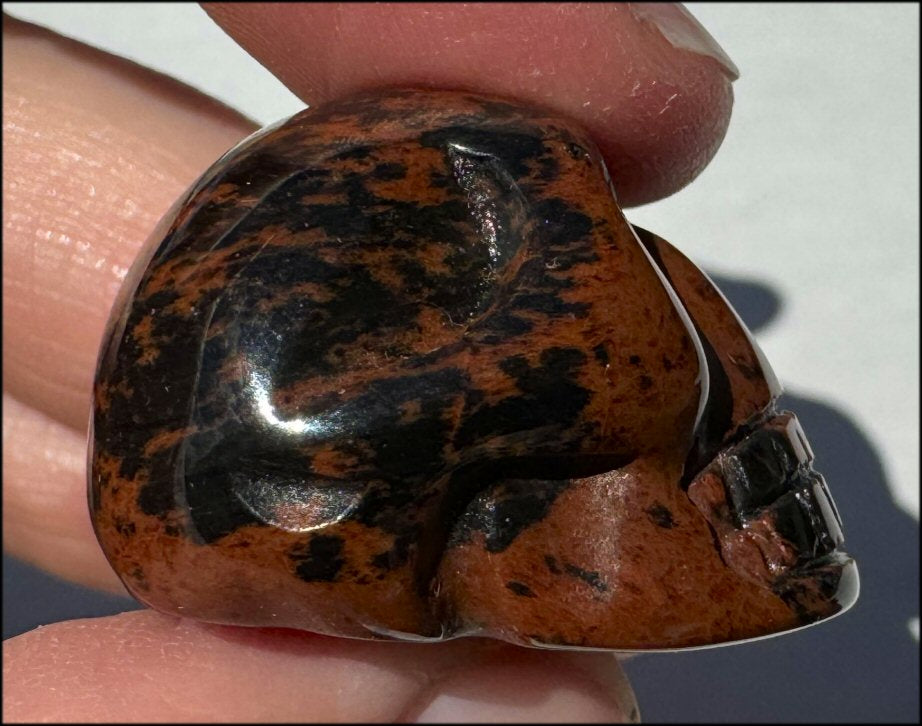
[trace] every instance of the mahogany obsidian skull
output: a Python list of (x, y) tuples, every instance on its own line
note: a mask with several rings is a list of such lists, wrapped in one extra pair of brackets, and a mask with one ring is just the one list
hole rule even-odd
[(93, 523), (105, 553), (131, 593), (159, 610), (219, 623), (287, 627), (360, 638), (437, 639), (476, 634), (531, 645), (633, 649), (685, 647), (758, 637), (821, 620), (847, 608), (857, 596), (857, 568), (843, 551), (839, 519), (795, 416), (774, 409), (780, 387), (749, 333), (712, 283), (673, 246), (623, 219), (602, 159), (583, 131), (542, 111), (468, 93), (401, 90), (366, 94), (303, 113), (250, 137), (219, 160), (169, 213), (123, 284), (101, 352), (95, 389), (90, 498)]

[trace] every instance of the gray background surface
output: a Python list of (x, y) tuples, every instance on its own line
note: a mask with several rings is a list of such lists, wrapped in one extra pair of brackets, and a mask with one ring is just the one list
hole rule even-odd
[[(671, 198), (630, 212), (629, 219), (668, 238), (713, 275), (753, 330), (787, 390), (785, 405), (798, 413), (844, 519), (848, 550), (858, 558), (862, 577), (861, 601), (846, 616), (797, 634), (738, 647), (635, 658), (626, 663), (646, 721), (917, 721), (919, 717), (918, 661), (919, 301), (919, 7), (913, 4), (726, 4), (688, 3), (688, 7), (710, 30), (741, 69), (729, 136), (712, 164), (696, 182)], [(194, 4), (114, 3), (5, 3), (4, 10), (181, 78), (264, 123), (297, 111), (304, 105), (221, 32)], [(61, 619), (111, 614), (133, 606), (130, 601), (83, 591), (4, 556), (3, 638)]]

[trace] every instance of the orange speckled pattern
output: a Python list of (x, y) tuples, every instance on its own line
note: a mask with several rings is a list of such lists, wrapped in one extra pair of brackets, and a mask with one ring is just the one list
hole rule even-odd
[(841, 551), (841, 523), (795, 417), (773, 407), (781, 388), (747, 330), (710, 281), (669, 243), (625, 221), (596, 147), (573, 123), (515, 103), (466, 93), (396, 89), (364, 94), (305, 112), (247, 139), (215, 163), (163, 220), (128, 276), (113, 311), (99, 358), (90, 457), (90, 508), (101, 547), (131, 593), (155, 609), (217, 623), (296, 628), (346, 637), (438, 640), (472, 634), (534, 646), (619, 649), (677, 648), (727, 642), (790, 630), (840, 612), (858, 596), (855, 563)]

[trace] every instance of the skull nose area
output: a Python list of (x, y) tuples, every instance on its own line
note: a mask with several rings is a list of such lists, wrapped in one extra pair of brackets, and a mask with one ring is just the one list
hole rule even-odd
[(775, 402), (782, 389), (752, 335), (714, 284), (671, 245), (645, 230), (635, 228), (638, 238), (651, 255), (687, 311), (705, 357), (710, 382), (681, 480), (688, 496), (707, 521), (719, 545), (723, 562), (743, 580), (776, 593), (795, 613), (800, 624), (809, 624), (847, 610), (858, 597), (858, 575), (854, 561), (839, 549), (843, 544), (842, 523), (822, 475), (813, 470), (813, 452), (794, 414), (776, 411)]
[(824, 478), (812, 468), (813, 455), (796, 417), (789, 411), (769, 417), (740, 442), (721, 451), (712, 463), (689, 486), (689, 497), (706, 518), (719, 539), (722, 559), (743, 578), (775, 592), (793, 609), (805, 625), (848, 609), (857, 600), (858, 588), (857, 571), (852, 559), (838, 549), (844, 542), (839, 515), (828, 491)]

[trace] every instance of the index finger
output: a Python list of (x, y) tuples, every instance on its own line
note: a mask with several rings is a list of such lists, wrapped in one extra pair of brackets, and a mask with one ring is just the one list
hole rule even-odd
[[(15, 22), (5, 22), (4, 69), (4, 168), (4, 283), (8, 305), (4, 312), (4, 390), (21, 405), (5, 409), (8, 458), (5, 476), (5, 521), (19, 525), (6, 533), (18, 554), (73, 579), (99, 584), (113, 581), (86, 520), (82, 458), (94, 364), (102, 331), (120, 279), (160, 214), (208, 162), (251, 129), (246, 122), (202, 96), (117, 59)], [(495, 5), (380, 5), (213, 6), (208, 10), (287, 83), (312, 104), (342, 95), (360, 86), (400, 82), (475, 88), (540, 103), (587, 124), (606, 152), (622, 202), (639, 203), (679, 188), (704, 167), (722, 138), (730, 114), (732, 68), (701, 51), (711, 47), (694, 43), (694, 24), (676, 7), (499, 4)], [(670, 42), (662, 29), (671, 17)]]

